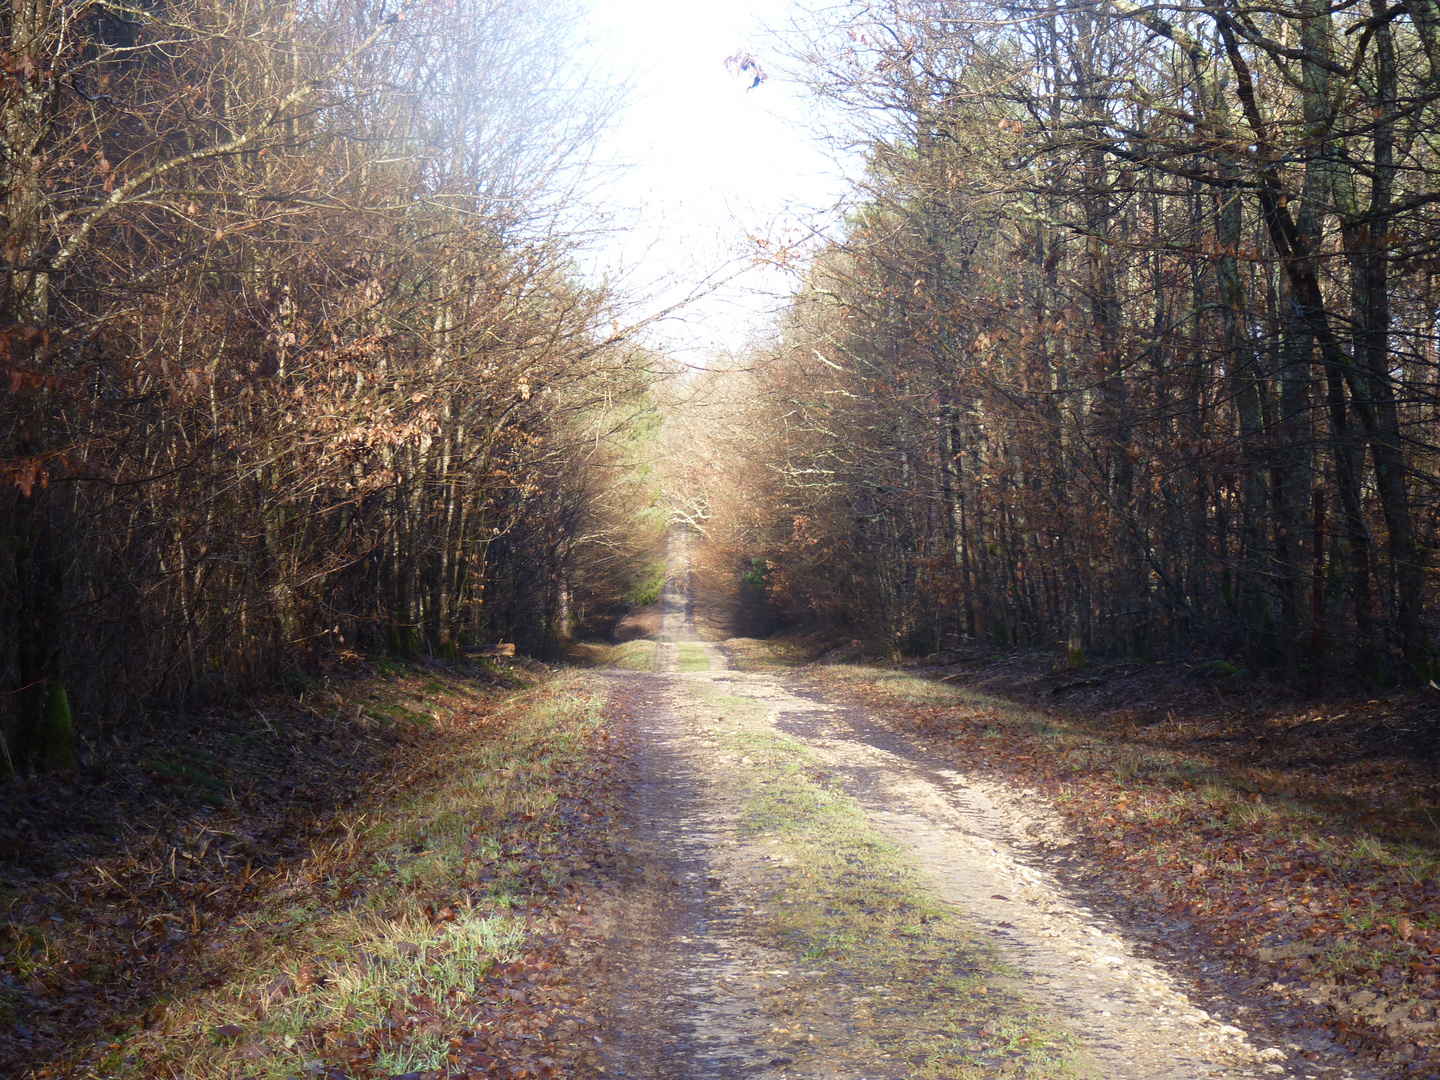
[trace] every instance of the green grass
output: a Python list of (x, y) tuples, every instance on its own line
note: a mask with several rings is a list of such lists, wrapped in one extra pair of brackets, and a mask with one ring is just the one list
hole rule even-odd
[(568, 657), (572, 662), (593, 667), (617, 667), (635, 670), (653, 671), (655, 664), (656, 642), (649, 639), (638, 639), (615, 645), (593, 642), (573, 643), (568, 646)]
[[(477, 981), (495, 964), (514, 958), (525, 938), (525, 915), (513, 910), (533, 886), (524, 871), (541, 862), (545, 877), (557, 874), (543, 859), (556, 850), (547, 818), (566, 779), (595, 769), (592, 748), (602, 721), (603, 696), (585, 689), (581, 672), (561, 674), (539, 691), (513, 695), (498, 708), (495, 723), (449, 734), (419, 768), (424, 782), (400, 783), (387, 801), (352, 819), (307, 861), (273, 882), (260, 906), (233, 928), (230, 946), (220, 956), (229, 975), (216, 986), (170, 1002), (150, 1024), (117, 1035), (124, 1051), (107, 1058), (107, 1074), (122, 1078), (162, 1074), (280, 1080), (302, 1074), (308, 1061), (334, 1058), (334, 1048), (350, 1038), (373, 1049), (376, 1074), (445, 1068), (446, 1038), (424, 1032), (387, 1035), (394, 1012), (419, 996), (432, 1002), (446, 1037), (472, 1024)], [(426, 911), (426, 899), (457, 906), (433, 919)], [(244, 1036), (229, 1041), (213, 1034), (226, 1023), (238, 1026)]]
[(683, 672), (709, 671), (711, 666), (708, 652), (703, 646), (691, 643), (681, 643), (676, 646), (677, 654), (676, 671)]
[(724, 640), (731, 668), (743, 671), (764, 671), (781, 670), (795, 667), (803, 663), (803, 656), (798, 649), (788, 648), (781, 641), (749, 638), (730, 638)]
[(653, 671), (655, 666), (656, 642), (646, 639), (641, 639), (615, 646), (607, 660), (608, 666), (647, 671)]

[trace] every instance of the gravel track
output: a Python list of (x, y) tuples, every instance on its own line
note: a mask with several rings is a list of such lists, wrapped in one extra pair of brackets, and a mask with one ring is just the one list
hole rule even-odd
[[(1015, 972), (1009, 984), (1075, 1034), (1078, 1074), (1128, 1080), (1263, 1077), (1363, 1080), (1376, 1076), (1341, 1058), (1305, 1061), (1298, 1043), (1275, 1043), (1197, 1007), (1191, 978), (1151, 955), (1145, 933), (1128, 929), (1071, 894), (1053, 871), (1067, 842), (1062, 823), (1026, 791), (962, 773), (873, 714), (833, 703), (791, 675), (729, 670), (723, 648), (696, 640), (682, 565), (662, 601), (665, 621), (654, 673), (602, 673), (634, 718), (634, 798), (628, 842), (636, 869), (616, 911), (608, 1075), (639, 1078), (791, 1077), (868, 1080), (912, 1075), (904, 1056), (884, 1049), (904, 1039), (904, 1010), (888, 1011), (884, 985), (860, 985), (778, 947), (764, 926), (785, 870), (762, 842), (739, 828), (744, 812), (736, 762), (717, 751), (696, 692), (706, 687), (758, 701), (776, 730), (803, 742), (865, 811), (872, 825), (906, 852), (927, 885)], [(678, 642), (698, 643), (710, 659), (710, 671), (676, 671)], [(1243, 1018), (1246, 1006), (1236, 1001), (1225, 1015)]]

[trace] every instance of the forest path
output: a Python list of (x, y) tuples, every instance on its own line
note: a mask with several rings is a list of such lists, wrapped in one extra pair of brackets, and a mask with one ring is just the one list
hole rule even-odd
[(1352, 1064), (1332, 1067), (1300, 1059), (1300, 1046), (1255, 1045), (1241, 1029), (1212, 1018), (1186, 997), (1183, 980), (1141, 954), (1144, 944), (1070, 896), (1050, 871), (1036, 835), (1053, 840), (1059, 827), (1019, 791), (991, 788), (934, 759), (924, 745), (860, 710), (829, 703), (784, 673), (732, 671), (723, 648), (695, 639), (683, 561), (672, 570), (654, 673), (606, 673), (618, 705), (633, 719), (635, 779), (629, 845), (638, 871), (623, 898), (612, 944), (610, 1076), (656, 1078), (788, 1077), (839, 1078), (1090, 1075), (1129, 1080), (1272, 1076), (1361, 1077)]

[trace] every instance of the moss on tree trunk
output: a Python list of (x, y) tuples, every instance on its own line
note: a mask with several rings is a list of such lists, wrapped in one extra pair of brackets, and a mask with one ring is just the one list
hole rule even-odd
[(51, 680), (45, 700), (37, 741), (37, 757), (46, 765), (52, 768), (70, 768), (76, 764), (76, 738), (64, 679), (57, 677)]

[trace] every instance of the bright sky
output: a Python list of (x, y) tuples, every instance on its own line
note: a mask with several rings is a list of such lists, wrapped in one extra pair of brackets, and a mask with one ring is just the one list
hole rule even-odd
[[(656, 308), (681, 298), (712, 274), (719, 276), (746, 247), (747, 233), (792, 242), (816, 213), (834, 206), (844, 189), (834, 164), (810, 137), (803, 120), (815, 105), (802, 88), (779, 77), (779, 47), (765, 27), (784, 28), (793, 0), (743, 0), (688, 2), (672, 0), (592, 0), (591, 35), (602, 67), (628, 78), (629, 103), (602, 152), (628, 165), (606, 196), (612, 204), (636, 209), (621, 220), (634, 223), (599, 253), (598, 266), (625, 269), (637, 283), (666, 283), (656, 293)], [(770, 314), (793, 280), (774, 269), (757, 267), (663, 325), (654, 343), (697, 364), (714, 352), (742, 347), (748, 335), (771, 325)], [(725, 58), (749, 52), (772, 77), (751, 90), (752, 74), (726, 71)]]

